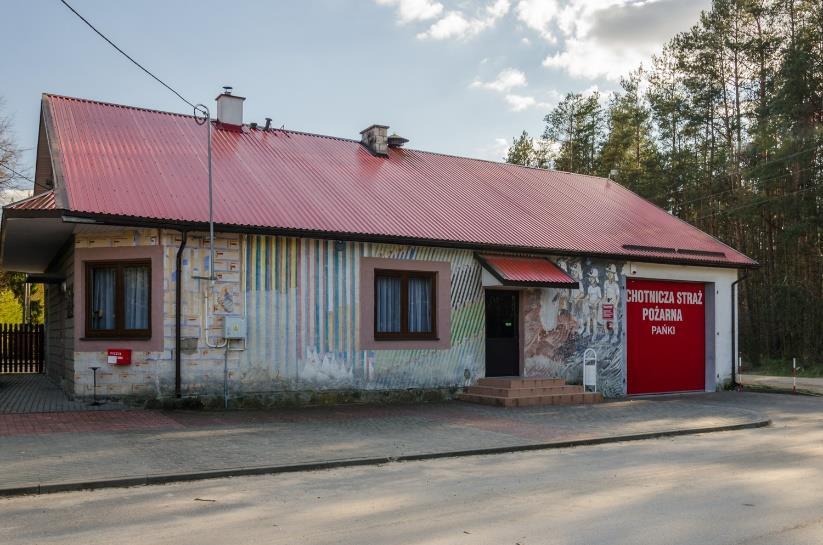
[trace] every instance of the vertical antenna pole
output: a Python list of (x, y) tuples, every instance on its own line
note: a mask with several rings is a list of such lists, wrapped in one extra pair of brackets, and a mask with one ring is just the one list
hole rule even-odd
[(212, 131), (211, 120), (207, 118), (208, 148), (208, 188), (209, 210), (209, 233), (210, 241), (209, 278), (211, 283), (214, 284), (214, 258), (215, 254), (214, 247), (214, 233), (213, 210), (213, 191), (212, 168)]

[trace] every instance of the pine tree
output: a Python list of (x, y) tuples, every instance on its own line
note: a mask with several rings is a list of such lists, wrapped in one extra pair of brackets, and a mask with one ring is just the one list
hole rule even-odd
[(651, 113), (640, 92), (640, 82), (643, 71), (637, 71), (621, 81), (622, 92), (615, 94), (610, 101), (606, 116), (608, 120), (608, 134), (601, 149), (598, 160), (600, 174), (607, 175), (614, 171), (619, 182), (646, 197), (653, 197), (665, 188), (660, 182), (659, 156), (652, 136)]
[(597, 170), (597, 159), (604, 128), (602, 111), (599, 92), (595, 92), (586, 96), (581, 94), (569, 93), (544, 119), (546, 125), (543, 136), (546, 141), (558, 150), (553, 162), (554, 169), (586, 174), (595, 174)]
[(550, 154), (549, 149), (543, 141), (535, 143), (533, 138), (524, 130), (520, 136), (512, 139), (512, 145), (509, 147), (505, 161), (509, 163), (538, 168), (548, 168), (550, 161)]
[(740, 287), (741, 348), (749, 361), (799, 358), (807, 364), (823, 363), (823, 336), (818, 332), (823, 319), (823, 3), (818, 0), (713, 0), (712, 9), (702, 15), (692, 28), (673, 37), (647, 69), (628, 73), (603, 113), (597, 100), (570, 92), (546, 118), (545, 138), (558, 152), (552, 164), (557, 169), (606, 176), (616, 170), (618, 181), (760, 261), (760, 265)]

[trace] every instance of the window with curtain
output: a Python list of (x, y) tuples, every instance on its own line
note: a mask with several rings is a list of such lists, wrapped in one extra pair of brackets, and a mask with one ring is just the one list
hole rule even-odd
[(436, 314), (435, 287), (435, 273), (415, 271), (387, 270), (375, 270), (375, 339), (391, 340), (406, 339), (431, 339), (436, 338), (435, 318)]
[(108, 338), (125, 337), (150, 337), (151, 295), (151, 265), (149, 261), (125, 261), (121, 262), (86, 263), (86, 337), (104, 337)]

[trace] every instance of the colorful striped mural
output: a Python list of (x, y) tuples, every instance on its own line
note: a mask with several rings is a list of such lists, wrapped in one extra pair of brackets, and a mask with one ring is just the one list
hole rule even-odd
[[(483, 301), (479, 267), (469, 251), (451, 249), (249, 235), (244, 244), (244, 284), (248, 322), (248, 348), (241, 357), (240, 370), (246, 391), (338, 389), (397, 389), (460, 386), (484, 373), (484, 340)], [(360, 314), (359, 260), (363, 257), (450, 262), (451, 269), (451, 347), (447, 349), (397, 350), (364, 350), (359, 346)]]

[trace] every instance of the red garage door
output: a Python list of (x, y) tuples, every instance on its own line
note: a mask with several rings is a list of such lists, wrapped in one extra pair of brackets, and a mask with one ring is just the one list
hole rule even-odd
[(703, 284), (680, 282), (628, 279), (627, 287), (627, 394), (643, 394), (703, 390), (705, 385), (705, 289)]

